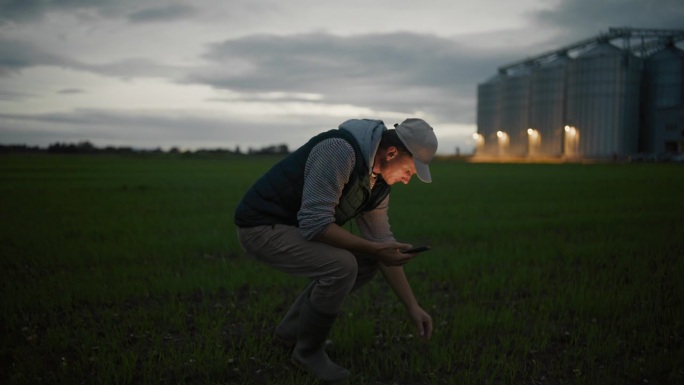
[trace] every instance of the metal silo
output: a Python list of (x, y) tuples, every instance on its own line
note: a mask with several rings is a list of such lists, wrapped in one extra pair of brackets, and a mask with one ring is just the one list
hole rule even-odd
[[(501, 90), (502, 99), (501, 106), (501, 119), (499, 129), (503, 135), (498, 135), (498, 139), (505, 150), (500, 150), (500, 155), (505, 155), (522, 156), (527, 154), (527, 132), (529, 125), (530, 67), (524, 66), (510, 71), (502, 83)], [(503, 143), (500, 141), (506, 141), (509, 143)]]
[[(530, 84), (530, 130), (528, 141), (528, 155), (561, 156), (563, 148), (563, 138), (565, 122), (565, 93), (567, 65), (570, 59), (563, 53), (551, 61), (542, 65), (532, 73)], [(536, 143), (538, 147), (535, 152), (531, 147)], [(537, 134), (538, 138), (532, 137)]]
[(642, 150), (655, 153), (670, 152), (684, 152), (684, 145), (681, 133), (678, 129), (681, 117), (684, 113), (684, 52), (671, 44), (664, 49), (647, 58), (644, 63), (645, 81), (644, 99), (645, 125), (642, 137)]
[[(599, 42), (589, 50), (580, 55), (568, 65), (567, 105), (566, 116), (568, 124), (579, 139), (576, 149), (577, 153), (571, 154), (585, 157), (604, 158), (629, 155), (638, 152), (639, 106), (639, 93), (642, 63), (641, 59), (606, 42)], [(565, 150), (572, 138), (565, 136)]]
[(498, 74), (478, 86), (477, 123), (477, 130), (480, 137), (474, 139), (481, 141), (483, 146), (478, 148), (478, 153), (492, 155), (497, 154), (496, 139), (496, 133), (499, 129), (501, 116), (501, 90), (502, 82), (506, 75)]

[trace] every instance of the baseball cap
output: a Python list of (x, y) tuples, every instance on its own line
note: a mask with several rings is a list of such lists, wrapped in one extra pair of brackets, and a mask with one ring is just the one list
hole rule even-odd
[(438, 144), (436, 136), (432, 127), (422, 119), (414, 118), (405, 119), (401, 124), (395, 124), (395, 129), (399, 138), (406, 147), (412, 154), (418, 178), (424, 182), (429, 183), (432, 181), (430, 171), (428, 165), (434, 157), (437, 149)]

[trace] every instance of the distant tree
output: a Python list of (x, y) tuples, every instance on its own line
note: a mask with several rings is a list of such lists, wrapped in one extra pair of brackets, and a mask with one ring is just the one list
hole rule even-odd
[(0, 153), (37, 153), (45, 150), (37, 146), (29, 146), (22, 144), (23, 145), (11, 144), (9, 145), (0, 145)]
[(81, 153), (90, 153), (95, 151), (96, 149), (94, 145), (91, 142), (87, 141), (81, 141), (83, 142), (79, 142), (76, 146), (76, 152)]
[(249, 147), (248, 154), (259, 155), (285, 155), (289, 153), (288, 146), (285, 144), (278, 145), (273, 145), (267, 146), (257, 150)]

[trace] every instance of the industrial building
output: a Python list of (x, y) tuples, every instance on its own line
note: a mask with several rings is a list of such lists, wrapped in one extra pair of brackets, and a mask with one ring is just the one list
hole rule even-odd
[(651, 156), (669, 156), (684, 153), (684, 51), (676, 45), (684, 39), (684, 30), (674, 30), (611, 28), (608, 32), (540, 55), (500, 67), (497, 74), (477, 87), (477, 132), (473, 136), (476, 143), (476, 156), (519, 157), (544, 157), (590, 159), (618, 159), (633, 158), (647, 154)]

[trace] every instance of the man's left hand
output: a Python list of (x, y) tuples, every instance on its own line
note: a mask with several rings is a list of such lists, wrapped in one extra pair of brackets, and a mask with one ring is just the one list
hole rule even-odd
[(423, 340), (428, 341), (431, 337), (433, 329), (432, 320), (430, 315), (421, 308), (422, 307), (417, 306), (409, 311), (409, 315), (416, 326), (419, 335)]

